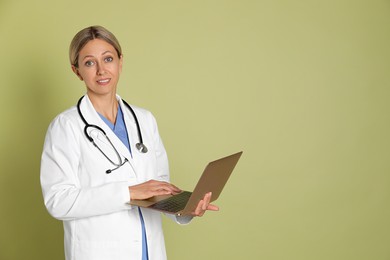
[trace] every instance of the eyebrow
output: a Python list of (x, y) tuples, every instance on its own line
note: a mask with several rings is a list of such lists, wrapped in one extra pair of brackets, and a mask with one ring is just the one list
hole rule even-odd
[[(96, 56), (90, 55), (86, 55), (81, 59), (84, 60), (87, 58), (93, 58)], [(108, 54), (106, 53), (111, 53), (112, 55), (112, 52), (108, 50), (106, 51), (105, 51), (100, 55), (102, 56)]]

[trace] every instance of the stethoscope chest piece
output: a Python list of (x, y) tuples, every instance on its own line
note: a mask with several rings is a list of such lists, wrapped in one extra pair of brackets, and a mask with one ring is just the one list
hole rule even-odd
[(142, 153), (147, 153), (148, 151), (147, 147), (142, 143), (137, 143), (136, 146), (137, 150)]

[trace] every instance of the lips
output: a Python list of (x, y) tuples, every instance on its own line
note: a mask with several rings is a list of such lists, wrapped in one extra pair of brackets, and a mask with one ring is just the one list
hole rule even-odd
[(101, 85), (105, 85), (109, 83), (111, 79), (107, 78), (109, 79), (102, 79), (97, 81), (98, 84)]

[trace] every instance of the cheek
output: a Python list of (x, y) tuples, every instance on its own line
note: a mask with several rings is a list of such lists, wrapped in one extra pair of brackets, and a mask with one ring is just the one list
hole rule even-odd
[(83, 76), (84, 81), (91, 81), (93, 78), (93, 73), (90, 71), (84, 71), (81, 75), (82, 78)]
[(110, 70), (112, 74), (116, 74), (117, 75), (121, 73), (122, 69), (122, 67), (120, 63), (112, 63), (114, 64), (110, 64)]

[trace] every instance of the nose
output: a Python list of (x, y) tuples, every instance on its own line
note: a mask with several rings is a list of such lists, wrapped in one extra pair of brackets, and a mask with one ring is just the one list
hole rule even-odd
[(97, 75), (104, 75), (106, 71), (104, 66), (103, 63), (97, 63)]

